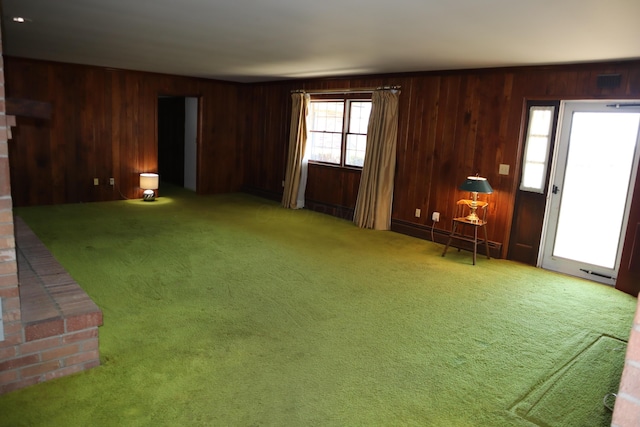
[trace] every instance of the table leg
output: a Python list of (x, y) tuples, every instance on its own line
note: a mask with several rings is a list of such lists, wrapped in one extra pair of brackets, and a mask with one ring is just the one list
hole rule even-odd
[(484, 228), (485, 241), (485, 244), (487, 259), (490, 259), (490, 254), (488, 242), (487, 231), (486, 225), (482, 227)]
[(449, 236), (447, 243), (442, 254), (442, 258), (443, 257), (445, 256), (454, 234), (456, 230), (457, 225), (458, 224), (454, 222), (452, 227), (452, 231), (450, 235)]
[(477, 233), (478, 227), (476, 226), (474, 226), (474, 233), (473, 252), (473, 265), (477, 264), (476, 263), (477, 245), (477, 237), (478, 231)]

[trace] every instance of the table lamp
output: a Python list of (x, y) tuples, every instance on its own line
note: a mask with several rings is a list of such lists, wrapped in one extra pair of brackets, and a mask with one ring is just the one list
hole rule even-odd
[(143, 196), (143, 201), (155, 201), (155, 194), (154, 190), (157, 190), (159, 185), (159, 175), (154, 173), (140, 173), (140, 188), (144, 189)]
[(476, 212), (477, 208), (477, 197), (478, 193), (490, 194), (493, 192), (492, 188), (488, 182), (486, 178), (477, 176), (468, 176), (464, 183), (460, 185), (459, 189), (464, 191), (468, 191), (472, 193), (472, 202), (470, 206), (471, 213), (465, 218), (470, 221), (475, 222), (479, 221), (479, 217), (478, 217)]

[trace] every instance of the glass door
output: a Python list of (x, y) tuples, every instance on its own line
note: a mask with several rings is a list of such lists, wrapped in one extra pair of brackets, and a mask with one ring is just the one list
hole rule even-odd
[(633, 186), (638, 167), (638, 146), (640, 122), (640, 103), (607, 101), (609, 102), (563, 102), (555, 165), (553, 173), (545, 232), (541, 267), (548, 269), (613, 285), (617, 275)]

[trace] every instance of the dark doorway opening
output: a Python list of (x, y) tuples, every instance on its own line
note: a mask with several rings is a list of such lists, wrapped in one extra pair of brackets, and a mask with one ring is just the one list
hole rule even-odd
[(184, 186), (185, 116), (185, 97), (158, 97), (158, 171), (162, 181), (182, 187)]

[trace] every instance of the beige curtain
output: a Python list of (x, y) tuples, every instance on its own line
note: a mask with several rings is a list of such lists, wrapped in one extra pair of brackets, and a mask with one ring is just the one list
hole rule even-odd
[(377, 230), (389, 230), (391, 223), (391, 215), (396, 158), (396, 149), (398, 122), (398, 108), (399, 90), (375, 90), (372, 95), (372, 109), (368, 126), (366, 152), (354, 214), (354, 223), (362, 228), (371, 228)]
[(307, 131), (306, 120), (310, 99), (310, 95), (303, 93), (292, 93), (292, 101), (293, 101), (289, 144), (282, 205), (284, 208), (299, 209), (304, 207), (304, 198), (307, 176), (307, 169), (308, 163), (305, 157), (305, 153), (307, 138)]

